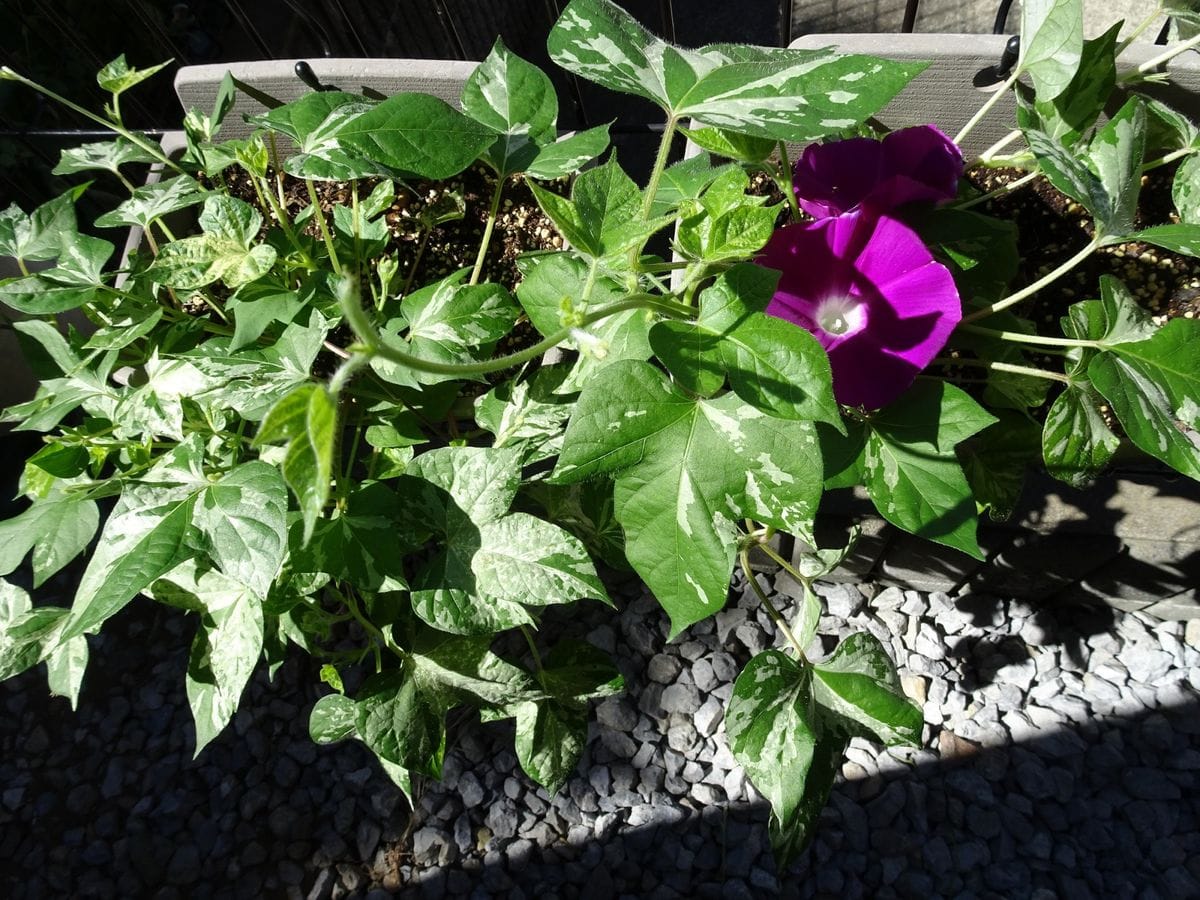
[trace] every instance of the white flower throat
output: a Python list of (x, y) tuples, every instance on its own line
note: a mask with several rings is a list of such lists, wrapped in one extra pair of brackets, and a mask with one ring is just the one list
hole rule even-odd
[(859, 299), (846, 296), (831, 296), (819, 302), (814, 317), (816, 325), (823, 331), (831, 336), (840, 337), (855, 333), (865, 326), (866, 312), (865, 304)]

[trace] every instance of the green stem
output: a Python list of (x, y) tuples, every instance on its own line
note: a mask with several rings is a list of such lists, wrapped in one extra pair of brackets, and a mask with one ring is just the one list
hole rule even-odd
[(1192, 147), (1186, 147), (1174, 151), (1154, 160), (1145, 163), (1141, 169), (1145, 172), (1166, 165), (1178, 159), (1200, 152), (1200, 148)]
[(780, 566), (792, 577), (799, 583), (803, 585), (810, 586), (811, 580), (802, 574), (787, 560), (777, 552), (767, 543), (758, 544), (758, 549)]
[(521, 624), (520, 630), (528, 645), (540, 680), (544, 667), (542, 659), (527, 625)]
[(1032, 367), (1015, 364), (971, 358), (936, 357), (932, 363), (950, 366), (969, 366), (982, 368), (990, 370), (1018, 374), (1066, 383), (1070, 383), (1070, 379), (1063, 374)]
[(987, 306), (974, 311), (962, 318), (964, 324), (973, 322), (1009, 308), (1033, 295), (1053, 282), (1087, 258), (1102, 242), (1102, 235), (1098, 234), (1081, 250), (1047, 274), (1007, 297)]
[(339, 395), (357, 372), (357, 371), (370, 363), (370, 356), (362, 354), (353, 354), (348, 357), (336, 371), (329, 382), (329, 391), (335, 397)]
[(1038, 177), (1041, 173), (1036, 171), (1027, 173), (1014, 181), (1006, 183), (985, 194), (959, 202), (951, 204), (955, 209), (964, 210), (986, 202), (998, 196), (1017, 190)]
[(787, 155), (786, 142), (780, 140), (778, 144), (781, 160), (777, 179), (791, 211), (793, 221), (800, 221), (801, 215), (793, 188), (791, 165)]
[(799, 660), (806, 661), (804, 651), (782, 615), (772, 602), (759, 583), (749, 561), (749, 552), (746, 548), (739, 553), (742, 568), (752, 588), (772, 620), (783, 633), (788, 641), (797, 653)]
[(356, 286), (343, 278), (338, 291), (342, 310), (346, 320), (363, 346), (357, 348), (370, 356), (377, 355), (396, 363), (421, 371), (461, 378), (468, 378), (505, 370), (535, 359), (571, 337), (573, 331), (621, 312), (632, 309), (652, 309), (664, 315), (677, 318), (690, 318), (695, 312), (684, 305), (646, 294), (636, 294), (600, 307), (583, 315), (576, 325), (564, 328), (523, 351), (476, 363), (450, 364), (420, 358), (383, 343), (360, 303)]
[(1190, 38), (1169, 48), (1163, 52), (1139, 65), (1134, 73), (1129, 73), (1118, 81), (1138, 80), (1143, 76), (1188, 50), (1200, 45), (1200, 33)]
[[(432, 229), (428, 227), (423, 230), (421, 239), (406, 278), (401, 297), (406, 297), (411, 289), (414, 278), (424, 252), (431, 235)], [(385, 303), (387, 298), (383, 298)]]
[(362, 258), (361, 235), (361, 212), (359, 204), (357, 179), (350, 179), (353, 232), (355, 270), (361, 272), (363, 262)]
[(84, 108), (38, 83), (33, 81), (5, 66), (0, 66), (0, 80), (13, 80), (25, 85), (107, 129), (125, 138), (152, 156), (159, 162), (174, 170), (179, 174), (187, 174), (185, 170), (167, 156), (160, 147), (123, 127)]
[(27, 277), (31, 274), (24, 261), (20, 256), (15, 258), (19, 270), (23, 276)]
[(960, 145), (968, 134), (980, 123), (987, 114), (1012, 87), (1023, 72), (1022, 68), (1018, 65), (1013, 70), (1006, 81), (996, 90), (965, 125), (954, 138), (954, 144)]
[(981, 153), (979, 157), (979, 161), (985, 163), (991, 160), (993, 156), (1013, 142), (1021, 137), (1022, 132), (1018, 129), (1014, 129), (1007, 134)]
[(669, 117), (665, 124), (658, 151), (644, 195), (641, 210), (641, 221), (647, 221), (668, 159), (674, 134), (678, 123), (674, 117)]
[[(271, 209), (276, 219), (289, 241), (301, 256), (302, 261), (310, 270), (318, 267), (299, 240), (284, 206), (277, 202), (268, 184), (265, 192), (260, 192), (260, 196), (265, 197), (267, 204)], [(256, 180), (255, 176), (251, 175), (251, 180)]]
[(229, 319), (223, 310), (217, 306), (215, 302), (203, 291), (198, 291), (205, 304), (226, 324), (229, 325)]
[(481, 275), (498, 214), (503, 187), (506, 179), (498, 173), (492, 196), (489, 210), (479, 248), (472, 272), (470, 277), (469, 284), (473, 285), (477, 284)]
[(283, 181), (283, 173), (279, 161), (278, 149), (275, 132), (270, 130), (267, 135), (268, 139), (271, 166), (274, 174), (278, 196), (278, 201), (281, 206), (286, 206), (286, 202)]
[(348, 609), (354, 619), (367, 634), (382, 644), (402, 659), (406, 657), (405, 653), (396, 646), (393, 641), (363, 615), (354, 598), (352, 590), (347, 590), (342, 598), (345, 602)]
[(972, 324), (960, 324), (957, 329), (986, 337), (1014, 342), (1049, 347), (1083, 348), (1100, 346), (1096, 341), (1065, 338), (1059, 338), (991, 328)]
[(335, 274), (342, 276), (342, 270), (330, 231), (316, 193), (315, 186), (311, 178), (306, 178), (305, 182), (311, 205), (330, 258)]
[(1161, 3), (1155, 5), (1155, 7), (1144, 19), (1140, 21), (1116, 47), (1114, 55), (1119, 56), (1131, 44), (1164, 12)]

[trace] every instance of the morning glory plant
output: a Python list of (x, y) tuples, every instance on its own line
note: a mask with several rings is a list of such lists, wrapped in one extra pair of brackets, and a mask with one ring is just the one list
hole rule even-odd
[[(1191, 36), (1118, 77), (1116, 32), (1084, 42), (1079, 0), (1024, 3), (1021, 54), (1007, 81), (952, 140), (933, 123), (881, 133), (874, 119), (924, 66), (861, 56), (719, 43), (689, 50), (660, 41), (609, 0), (570, 0), (547, 38), (551, 60), (571, 73), (660, 108), (662, 143), (647, 178), (635, 181), (609, 146), (607, 126), (561, 136), (551, 79), (498, 42), (452, 105), (427, 95), (314, 92), (251, 117), (256, 132), (242, 141), (219, 136), (239, 86), (227, 78), (212, 109), (187, 112), (185, 153), (172, 157), (122, 121), (119, 98), (153, 73), (114, 59), (97, 77), (112, 101), (97, 115), (3, 67), (0, 78), (37, 90), (111, 130), (114, 138), (64, 152), (57, 173), (106, 173), (128, 188), (128, 199), (88, 224), (75, 213), (85, 182), (31, 211), (0, 211), (0, 248), (21, 273), (0, 283), (0, 297), (43, 380), (36, 397), (3, 413), (13, 429), (42, 435), (20, 478), (22, 512), (1, 524), (0, 678), (45, 664), (51, 692), (78, 701), (93, 635), (133, 602), (161, 604), (196, 624), (186, 677), (198, 753), (227, 727), (252, 673), (300, 653), (327, 691), (309, 713), (314, 741), (361, 740), (406, 792), (442, 771), (450, 710), (466, 706), (510, 729), (525, 774), (558, 791), (586, 752), (589, 702), (624, 689), (605, 652), (540, 627), (550, 606), (615, 604), (605, 573), (632, 569), (670, 616), (670, 640), (724, 607), (738, 565), (778, 628), (778, 644), (746, 661), (723, 719), (730, 748), (772, 808), (772, 837), (782, 864), (808, 841), (852, 736), (915, 746), (924, 726), (881, 642), (866, 632), (815, 642), (823, 606), (814, 588), (852, 548), (821, 546), (813, 536), (825, 492), (860, 487), (894, 526), (979, 558), (978, 516), (1011, 509), (1028, 466), (1083, 486), (1130, 448), (1200, 479), (1200, 323), (1152, 315), (1117, 278), (1104, 277), (1051, 316), (1030, 317), (1031, 302), (1094, 254), (1133, 240), (1184, 256), (1200, 256), (1200, 130), (1181, 112), (1138, 91), (1171, 58), (1200, 44)], [(1021, 274), (1014, 224), (985, 215), (988, 202), (1041, 177), (1087, 213), (1084, 243), (1045, 271)], [(523, 191), (547, 242), (505, 268), (491, 264), (507, 206)], [(1009, 89), (1020, 103), (1012, 133), (974, 161), (956, 149)], [(1172, 171), (1173, 219), (1143, 228), (1136, 213), (1143, 172)], [(767, 556), (802, 585), (799, 611), (786, 618), (759, 582), (750, 557)], [(961, 179), (966, 162), (1026, 173), (985, 196)], [(74, 596), (59, 606), (44, 588), (71, 566)], [(709, 153), (672, 163), (672, 139), (681, 132)], [(142, 246), (125, 257), (115, 250), (128, 227), (142, 229)], [(777, 534), (796, 536), (796, 555), (780, 554)], [(468, 209), (466, 179), (478, 179), (480, 204)], [(1191, 28), (1195, 14), (1170, 7)]]

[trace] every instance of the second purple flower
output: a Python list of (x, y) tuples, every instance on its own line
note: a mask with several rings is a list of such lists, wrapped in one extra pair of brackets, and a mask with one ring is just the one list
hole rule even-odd
[(909, 203), (920, 201), (935, 203), (947, 202), (955, 197), (964, 166), (961, 150), (934, 125), (921, 125), (890, 132), (882, 140), (855, 138), (808, 146), (795, 164), (793, 186), (799, 207), (816, 218), (843, 214), (861, 205), (877, 213), (887, 213)]

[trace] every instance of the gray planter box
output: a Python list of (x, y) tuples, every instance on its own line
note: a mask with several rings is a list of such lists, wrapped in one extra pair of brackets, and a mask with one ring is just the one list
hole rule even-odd
[[(362, 92), (364, 88), (387, 96), (402, 92), (421, 92), (431, 94), (457, 106), (463, 85), (479, 63), (472, 61), (412, 59), (310, 59), (310, 66), (321, 84), (350, 92)], [(270, 60), (250, 62), (181, 67), (175, 78), (175, 89), (184, 110), (195, 108), (204, 112), (211, 109), (221, 82), (228, 71), (236, 79), (283, 102), (295, 100), (312, 90), (295, 73), (295, 60)], [(239, 92), (235, 105), (226, 118), (221, 131), (221, 139), (248, 137), (252, 129), (242, 117), (266, 112), (264, 105)]]

